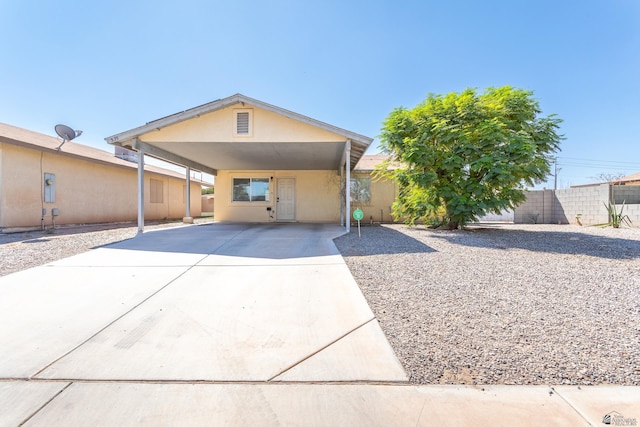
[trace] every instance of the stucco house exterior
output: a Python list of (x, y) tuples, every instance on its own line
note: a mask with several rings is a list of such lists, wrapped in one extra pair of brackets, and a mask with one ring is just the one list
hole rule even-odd
[[(395, 201), (398, 190), (397, 184), (393, 181), (386, 179), (373, 177), (373, 172), (378, 165), (389, 158), (389, 155), (379, 154), (373, 155), (364, 155), (354, 169), (351, 179), (351, 194), (352, 204), (356, 207), (362, 210), (364, 215), (363, 222), (372, 223), (390, 223), (395, 221), (391, 214), (392, 210), (392, 205)], [(388, 167), (394, 168), (393, 164)]]
[[(349, 187), (351, 181), (350, 174), (373, 139), (240, 94), (222, 99), (150, 122), (142, 126), (105, 138), (108, 143), (210, 174), (215, 175), (215, 220), (220, 221), (251, 222), (338, 222), (349, 228), (349, 216), (352, 210)], [(140, 202), (144, 187), (139, 186), (139, 229), (145, 225), (141, 221), (145, 208)], [(138, 170), (144, 176), (141, 161)]]
[[(61, 139), (6, 124), (0, 123), (0, 232), (18, 228), (36, 228), (67, 224), (82, 224), (133, 221), (137, 219), (137, 164), (116, 157), (111, 153), (72, 141), (61, 146)], [(145, 219), (183, 218), (186, 211), (186, 178), (180, 173), (147, 164), (145, 185), (149, 190), (145, 200)], [(200, 195), (202, 182), (193, 180), (190, 184), (190, 191), (198, 196), (191, 201), (190, 208), (193, 215), (200, 215), (201, 204)]]

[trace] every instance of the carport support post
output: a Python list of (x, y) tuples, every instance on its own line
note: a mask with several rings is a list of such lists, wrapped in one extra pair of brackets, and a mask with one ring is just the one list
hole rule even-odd
[(186, 170), (186, 209), (185, 216), (183, 219), (183, 223), (186, 223), (193, 224), (193, 218), (191, 217), (190, 206), (190, 177), (191, 169), (187, 165)]
[(138, 234), (143, 233), (144, 229), (144, 151), (142, 148), (138, 148)]
[(346, 170), (345, 189), (345, 201), (346, 199), (345, 208), (346, 233), (350, 233), (350, 210), (351, 206), (350, 189), (350, 175), (351, 155), (350, 157), (351, 145), (350, 140), (347, 140), (345, 147), (345, 166)]
[[(340, 226), (344, 226), (344, 218), (345, 220), (344, 211), (345, 201), (344, 197), (341, 197), (340, 198)], [(340, 169), (340, 190), (341, 194), (340, 195), (342, 196), (342, 191), (344, 187), (344, 168), (341, 164)]]

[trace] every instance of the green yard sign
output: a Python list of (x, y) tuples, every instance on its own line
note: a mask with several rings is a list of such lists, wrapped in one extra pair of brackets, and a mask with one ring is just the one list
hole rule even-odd
[(356, 209), (353, 213), (353, 218), (358, 221), (358, 233), (359, 237), (361, 237), (360, 228), (360, 221), (363, 219), (364, 215), (363, 211), (360, 209)]

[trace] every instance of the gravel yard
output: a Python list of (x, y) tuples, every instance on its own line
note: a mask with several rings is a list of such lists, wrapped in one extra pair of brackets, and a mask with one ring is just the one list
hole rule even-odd
[(487, 224), (462, 231), (448, 231), (392, 225), (364, 227), (361, 239), (356, 232), (336, 239), (336, 243), (413, 384), (609, 384), (640, 385), (640, 229), (622, 229), (548, 225)]
[[(640, 229), (621, 229), (547, 225), (509, 225), (474, 226), (462, 231), (448, 231), (392, 225), (362, 227), (361, 239), (355, 230), (349, 235), (336, 239), (336, 243), (413, 383), (420, 384), (613, 384), (640, 385)], [(56, 229), (54, 233), (32, 232), (0, 235), (0, 276), (53, 261), (103, 245), (134, 237), (137, 231), (136, 225), (131, 224), (114, 229), (106, 226)], [(173, 223), (149, 226), (145, 229), (181, 225)]]

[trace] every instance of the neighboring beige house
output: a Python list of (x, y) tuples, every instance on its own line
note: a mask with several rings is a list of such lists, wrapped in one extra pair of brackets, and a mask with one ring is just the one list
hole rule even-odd
[(202, 215), (213, 215), (214, 213), (214, 208), (215, 196), (212, 194), (203, 194), (201, 197), (201, 207)]
[(619, 185), (640, 185), (640, 172), (638, 172), (621, 178), (618, 180), (614, 181), (614, 184)]
[[(350, 185), (350, 174), (372, 141), (371, 138), (241, 95), (241, 93), (150, 122), (143, 126), (105, 138), (108, 143), (210, 174), (215, 175), (215, 219), (221, 221), (254, 222), (339, 222), (349, 227), (352, 209), (349, 191), (341, 191)], [(139, 229), (143, 226), (139, 214)]]
[[(61, 146), (61, 139), (0, 123), (0, 231), (15, 228), (27, 228), (66, 224), (81, 224), (132, 221), (137, 218), (137, 164), (116, 157), (110, 153), (74, 142), (68, 142)], [(150, 165), (146, 167), (145, 184), (145, 219), (184, 218), (186, 210), (186, 179), (180, 173)], [(194, 181), (189, 184), (192, 197), (190, 208), (192, 216), (199, 216), (201, 208), (200, 197), (202, 182)]]
[(351, 179), (351, 193), (352, 205), (362, 210), (364, 214), (363, 222), (384, 223), (395, 222), (391, 214), (392, 205), (396, 198), (398, 188), (396, 182), (385, 179), (378, 179), (373, 177), (372, 173), (377, 165), (386, 160), (390, 156), (379, 154), (374, 155), (364, 155), (354, 169)]

